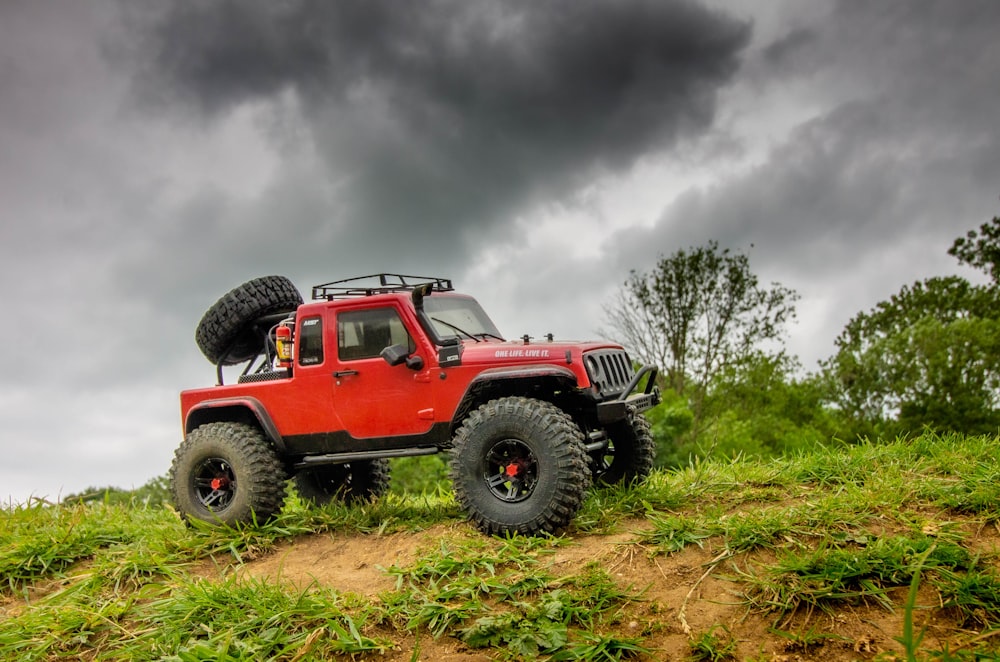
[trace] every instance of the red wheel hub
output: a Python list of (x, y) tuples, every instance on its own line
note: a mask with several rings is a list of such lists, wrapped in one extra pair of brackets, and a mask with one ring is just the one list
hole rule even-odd
[(506, 503), (516, 503), (524, 501), (530, 497), (538, 480), (538, 461), (530, 447), (520, 440), (511, 438), (498, 440), (486, 451), (483, 464), (483, 479), (490, 493), (496, 498)]
[(218, 477), (211, 480), (210, 485), (213, 490), (218, 490), (224, 488), (228, 486), (230, 482), (227, 477)]

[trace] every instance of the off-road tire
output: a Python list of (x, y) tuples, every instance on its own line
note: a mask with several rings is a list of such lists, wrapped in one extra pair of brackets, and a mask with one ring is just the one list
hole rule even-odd
[(570, 416), (551, 403), (522, 397), (507, 397), (488, 402), (470, 414), (456, 432), (451, 453), (450, 472), (456, 499), (478, 529), (488, 534), (521, 534), (558, 533), (568, 526), (584, 501), (591, 479), (582, 431)]
[(655, 457), (655, 443), (648, 420), (642, 414), (635, 414), (622, 421), (608, 427), (607, 431), (610, 441), (609, 449), (595, 452), (591, 457), (591, 466), (595, 484), (607, 486), (622, 483), (628, 484), (642, 482), (653, 469)]
[(251, 280), (229, 291), (207, 310), (197, 326), (195, 336), (196, 342), (207, 359), (214, 364), (233, 365), (254, 359), (264, 349), (265, 335), (255, 327), (255, 322), (266, 315), (293, 312), (303, 303), (302, 296), (290, 280), (282, 276), (266, 276)]
[(302, 500), (312, 505), (322, 506), (335, 499), (350, 504), (375, 500), (387, 492), (390, 485), (390, 469), (388, 459), (376, 459), (352, 462), (347, 464), (325, 465), (300, 470), (294, 475), (293, 480), (297, 493)]
[(280, 511), (284, 503), (287, 474), (273, 447), (258, 428), (243, 423), (217, 422), (203, 425), (190, 432), (176, 451), (170, 471), (171, 492), (177, 509), (183, 518), (230, 525), (255, 521), (263, 522)]

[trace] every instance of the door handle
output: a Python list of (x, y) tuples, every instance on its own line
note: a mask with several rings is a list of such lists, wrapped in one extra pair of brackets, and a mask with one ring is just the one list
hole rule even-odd
[(337, 371), (333, 373), (333, 376), (337, 378), (354, 375), (358, 375), (360, 373), (356, 370), (343, 370), (341, 371)]

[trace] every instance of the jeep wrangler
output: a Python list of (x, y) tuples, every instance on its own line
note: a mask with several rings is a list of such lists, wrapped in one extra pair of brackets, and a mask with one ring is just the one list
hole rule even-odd
[[(560, 342), (552, 338), (506, 340), (474, 298), (455, 292), (450, 279), (382, 273), (316, 285), (307, 304), (290, 280), (277, 275), (254, 279), (230, 291), (209, 308), (195, 330), (197, 345), (218, 370), (216, 386), (182, 391), (180, 398), (184, 437), (170, 468), (171, 495), (182, 518), (229, 524), (263, 520), (281, 511), (289, 476), (302, 499), (319, 505), (336, 498), (347, 502), (377, 498), (389, 488), (389, 459), (445, 452), (450, 455), (449, 470), (456, 500), (479, 530), (489, 534), (559, 532), (572, 522), (592, 482), (607, 484), (644, 480), (654, 465), (654, 443), (643, 412), (659, 402), (655, 366), (635, 368), (622, 346), (607, 342)], [(244, 365), (235, 383), (224, 384), (223, 367)]]

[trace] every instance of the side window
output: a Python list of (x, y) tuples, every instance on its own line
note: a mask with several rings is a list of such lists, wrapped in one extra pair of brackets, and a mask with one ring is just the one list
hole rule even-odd
[(388, 308), (342, 312), (337, 316), (338, 338), (338, 357), (342, 360), (353, 360), (379, 357), (381, 351), (390, 345), (401, 344), (408, 347), (409, 351), (414, 351), (415, 344), (395, 309)]
[(321, 364), (324, 359), (323, 346), (322, 317), (312, 317), (303, 319), (297, 340), (298, 348), (298, 360), (300, 365), (312, 365)]

